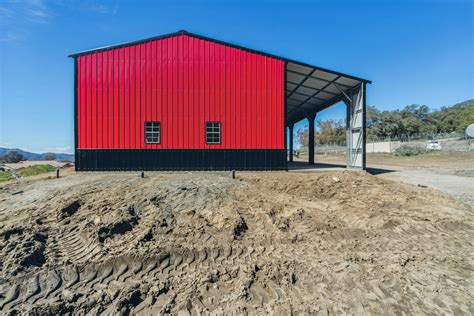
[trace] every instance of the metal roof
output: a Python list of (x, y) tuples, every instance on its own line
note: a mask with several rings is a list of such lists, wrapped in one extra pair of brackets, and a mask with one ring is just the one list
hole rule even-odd
[(140, 44), (152, 41), (181, 35), (185, 35), (209, 41), (243, 50), (250, 52), (285, 61), (287, 65), (286, 78), (287, 116), (286, 118), (288, 123), (294, 123), (299, 121), (340, 101), (353, 90), (357, 88), (363, 83), (372, 83), (369, 80), (346, 74), (313, 65), (260, 51), (222, 41), (181, 30), (177, 32), (130, 42), (103, 47), (74, 53), (68, 56), (75, 58), (84, 55)]
[(371, 83), (370, 81), (336, 72), (324, 70), (320, 68), (309, 65), (304, 65), (298, 62), (289, 61), (287, 64), (286, 79), (287, 115), (287, 123), (295, 123), (303, 119), (329, 107), (343, 100), (345, 96), (350, 95), (352, 90), (356, 89), (363, 83)]

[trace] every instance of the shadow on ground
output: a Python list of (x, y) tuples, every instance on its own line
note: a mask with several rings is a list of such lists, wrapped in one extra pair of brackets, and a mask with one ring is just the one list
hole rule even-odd
[[(342, 169), (346, 169), (346, 164), (320, 163), (317, 162), (313, 165), (309, 165), (308, 162), (300, 161), (295, 161), (293, 162), (288, 162), (288, 170), (297, 170), (295, 171), (302, 170), (316, 170), (314, 171), (321, 170)], [(380, 168), (371, 168), (369, 166), (366, 170), (369, 174), (376, 175), (386, 173), (395, 172), (396, 170)]]

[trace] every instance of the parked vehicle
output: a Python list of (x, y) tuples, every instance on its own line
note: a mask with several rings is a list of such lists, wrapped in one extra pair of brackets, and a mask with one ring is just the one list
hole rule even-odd
[(431, 150), (441, 150), (442, 148), (440, 143), (438, 142), (440, 141), (432, 140), (430, 141), (428, 141), (426, 145), (426, 149)]

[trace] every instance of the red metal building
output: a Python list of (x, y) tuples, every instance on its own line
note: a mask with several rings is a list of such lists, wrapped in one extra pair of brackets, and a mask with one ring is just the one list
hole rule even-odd
[(274, 170), (287, 168), (285, 132), (287, 124), (286, 118), (287, 60), (278, 57), (182, 31), (144, 40), (72, 54), (75, 61), (75, 148), (77, 170)]

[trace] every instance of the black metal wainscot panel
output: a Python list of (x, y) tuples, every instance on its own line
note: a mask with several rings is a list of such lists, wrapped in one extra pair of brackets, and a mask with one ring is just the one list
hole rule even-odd
[(153, 170), (173, 171), (188, 170), (200, 170), (204, 171), (221, 170), (286, 170), (286, 163), (285, 150), (263, 149), (251, 150), (247, 149), (235, 150), (159, 150), (121, 149), (99, 150), (89, 149), (77, 149), (76, 167), (78, 171), (130, 171)]

